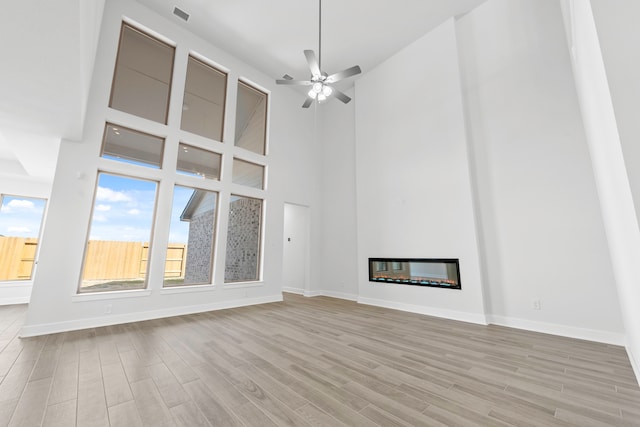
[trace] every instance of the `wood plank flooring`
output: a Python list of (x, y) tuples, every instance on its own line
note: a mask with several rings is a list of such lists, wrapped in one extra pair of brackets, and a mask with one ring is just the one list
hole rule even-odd
[(27, 306), (0, 306), (0, 426), (344, 426), (640, 426), (640, 392), (624, 348), (493, 326), (480, 326), (368, 306), (324, 297), (306, 298), (286, 293), (284, 302), (22, 339), (17, 338)]

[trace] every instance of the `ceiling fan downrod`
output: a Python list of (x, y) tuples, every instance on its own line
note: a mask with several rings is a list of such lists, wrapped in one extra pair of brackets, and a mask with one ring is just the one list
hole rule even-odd
[(322, 24), (322, 0), (318, 0), (319, 6), (318, 23), (318, 57), (313, 50), (305, 50), (304, 53), (311, 72), (311, 76), (309, 80), (296, 80), (287, 74), (283, 75), (283, 79), (276, 80), (276, 84), (287, 85), (311, 86), (304, 103), (302, 107), (307, 108), (316, 100), (319, 102), (323, 102), (333, 95), (344, 103), (350, 102), (351, 98), (339, 90), (331, 86), (331, 84), (343, 79), (359, 74), (361, 70), (359, 66), (354, 66), (337, 73), (329, 75), (321, 70)]

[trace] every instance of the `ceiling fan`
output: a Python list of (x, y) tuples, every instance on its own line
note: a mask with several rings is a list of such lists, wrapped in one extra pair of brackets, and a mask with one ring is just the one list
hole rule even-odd
[(313, 50), (303, 50), (311, 72), (311, 77), (307, 80), (296, 80), (287, 74), (283, 75), (283, 79), (276, 80), (276, 84), (287, 85), (292, 85), (311, 86), (302, 107), (307, 108), (315, 101), (322, 102), (333, 96), (337, 98), (345, 104), (351, 101), (351, 98), (331, 85), (341, 80), (361, 73), (360, 67), (356, 65), (339, 72), (329, 75), (321, 70), (321, 38), (322, 0), (319, 0), (319, 41), (318, 58)]

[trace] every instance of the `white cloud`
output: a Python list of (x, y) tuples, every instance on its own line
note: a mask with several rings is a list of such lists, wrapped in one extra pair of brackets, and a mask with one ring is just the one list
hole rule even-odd
[(22, 199), (13, 199), (6, 205), (12, 208), (34, 209), (34, 203), (31, 201)]
[(115, 191), (109, 188), (103, 187), (98, 187), (96, 198), (97, 201), (118, 202), (124, 202), (131, 201), (131, 199), (128, 195), (121, 191)]
[(27, 227), (22, 226), (24, 227), (16, 226), (18, 227), (8, 227), (8, 229), (7, 229), (9, 233), (30, 233), (31, 231), (31, 229)]
[(93, 221), (98, 222), (108, 222), (108, 218), (104, 215), (99, 214), (95, 214), (93, 217)]
[(33, 202), (28, 200), (20, 199), (13, 199), (6, 204), (1, 207), (0, 211), (3, 213), (9, 213), (15, 210), (33, 210), (35, 206)]
[(102, 212), (106, 212), (112, 209), (110, 205), (103, 204), (99, 204), (95, 206), (95, 211)]
[(131, 215), (136, 215), (140, 214), (140, 211), (139, 210), (134, 208), (135, 209), (130, 209), (130, 210), (126, 212)]

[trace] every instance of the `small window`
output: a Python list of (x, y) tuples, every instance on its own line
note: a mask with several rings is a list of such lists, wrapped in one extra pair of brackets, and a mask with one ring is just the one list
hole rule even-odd
[(111, 124), (107, 124), (105, 130), (101, 156), (110, 159), (149, 167), (160, 168), (162, 164), (163, 149), (165, 140), (161, 138), (123, 127)]
[(235, 146), (237, 146), (262, 155), (266, 154), (265, 153), (267, 104), (267, 96), (268, 95), (239, 80), (238, 86), (236, 116), (235, 139)]
[(0, 281), (7, 281), (30, 280), (32, 276), (35, 258), (46, 201), (44, 199), (4, 195), (0, 195)]
[(236, 282), (255, 281), (259, 280), (261, 237), (262, 200), (239, 196), (231, 195), (229, 209), (229, 218), (228, 222), (226, 256), (225, 275), (225, 282)]
[(227, 78), (226, 74), (190, 56), (188, 60), (182, 114), (181, 129), (198, 135), (222, 142)]
[(220, 176), (221, 156), (220, 154), (185, 144), (180, 143), (177, 159), (177, 171), (180, 173), (193, 176), (209, 179), (219, 180)]
[(215, 221), (217, 213), (217, 193), (204, 190), (175, 186), (174, 191), (169, 240), (167, 251), (165, 267), (164, 286), (169, 287), (212, 283), (211, 275), (215, 234)]
[(175, 48), (164, 43), (124, 23), (121, 32), (120, 42), (114, 75), (111, 97), (109, 107), (160, 123), (167, 124), (167, 117)]
[(94, 199), (89, 239), (86, 247), (83, 272), (79, 293), (141, 289), (146, 287), (147, 268), (156, 197), (157, 182), (103, 173), (98, 175), (98, 183)]
[(264, 166), (256, 164), (235, 158), (233, 160), (232, 183), (238, 184), (260, 189), (264, 189)]

